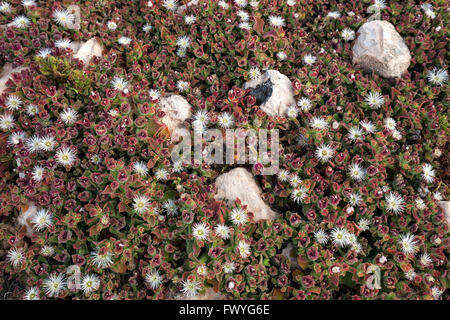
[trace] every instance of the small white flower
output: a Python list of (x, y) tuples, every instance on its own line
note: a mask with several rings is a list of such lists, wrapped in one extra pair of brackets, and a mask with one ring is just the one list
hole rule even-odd
[(194, 15), (186, 15), (184, 19), (185, 23), (189, 25), (193, 24), (197, 19), (196, 18)]
[(447, 70), (434, 68), (434, 69), (427, 71), (427, 77), (429, 81), (430, 82), (435, 85), (443, 85), (448, 79), (448, 74)]
[(9, 3), (5, 2), (1, 2), (0, 5), (0, 12), (4, 13), (7, 14), (5, 13), (10, 13), (11, 11), (11, 5)]
[(334, 19), (339, 19), (341, 16), (340, 12), (336, 11), (332, 11), (328, 13), (327, 16), (328, 17)]
[(172, 168), (172, 172), (174, 173), (178, 173), (182, 171), (183, 169), (183, 162), (181, 161), (175, 161), (174, 163), (173, 161)]
[(332, 273), (339, 273), (340, 271), (340, 267), (339, 266), (335, 266), (331, 269)]
[(334, 244), (335, 244), (339, 247), (343, 247), (347, 245), (348, 245), (348, 231), (343, 228), (337, 228), (337, 227), (333, 229), (331, 233), (331, 237)]
[(407, 233), (400, 236), (400, 238), (399, 243), (401, 247), (401, 249), (405, 254), (410, 255), (408, 254), (413, 254), (417, 251), (418, 247), (416, 245), (413, 234)]
[(11, 263), (14, 268), (15, 268), (21, 264), (25, 259), (25, 255), (23, 251), (19, 249), (19, 250), (14, 247), (8, 251), (8, 252), (6, 256), (7, 260)]
[(182, 290), (183, 294), (187, 297), (191, 297), (196, 295), (201, 288), (201, 283), (195, 280), (194, 281), (188, 280), (186, 280), (181, 282), (182, 286)]
[(234, 120), (233, 116), (226, 112), (224, 112), (218, 116), (218, 120), (217, 120), (220, 127), (225, 128), (229, 128), (234, 124)]
[(159, 273), (158, 271), (154, 271), (150, 273), (149, 273), (145, 276), (145, 280), (146, 282), (150, 287), (153, 290), (157, 289), (162, 283), (162, 277)]
[(394, 139), (399, 140), (402, 138), (402, 134), (396, 129), (392, 130), (392, 135)]
[(443, 199), (442, 195), (439, 191), (435, 191), (433, 194), (433, 198), (438, 201), (442, 201)]
[(148, 171), (147, 165), (143, 162), (142, 161), (138, 161), (133, 164), (133, 170), (137, 173), (142, 177), (145, 177), (147, 175)]
[(35, 166), (32, 172), (32, 179), (36, 181), (42, 181), (44, 172), (45, 172), (44, 168), (38, 165), (36, 166)]
[(36, 287), (30, 287), (26, 292), (24, 296), (24, 300), (40, 300), (40, 293), (38, 288)]
[(109, 267), (114, 264), (113, 263), (112, 256), (113, 258), (113, 253), (108, 251), (108, 252), (104, 254), (100, 254), (99, 252), (99, 248), (97, 248), (97, 250), (91, 253), (92, 262), (94, 266), (100, 269), (104, 269)]
[(255, 80), (260, 78), (261, 77), (261, 73), (259, 69), (256, 67), (252, 67), (249, 71), (249, 76), (251, 80)]
[(341, 34), (341, 37), (346, 41), (351, 41), (355, 39), (355, 32), (352, 30), (348, 28), (344, 28)]
[(404, 274), (406, 279), (411, 280), (409, 281), (413, 281), (416, 275), (416, 274), (413, 269), (411, 269), (407, 271)]
[(362, 197), (358, 194), (360, 193), (351, 193), (349, 197), (349, 203), (353, 206), (359, 206), (359, 203), (360, 205), (362, 201)]
[(154, 100), (156, 100), (160, 98), (160, 92), (158, 90), (154, 89), (150, 89), (149, 92), (149, 97)]
[(419, 210), (424, 210), (426, 207), (424, 200), (420, 198), (417, 198), (415, 202), (416, 206)]
[(67, 10), (56, 9), (53, 13), (53, 18), (57, 24), (58, 24), (65, 27), (66, 26), (71, 23), (75, 20), (75, 16), (72, 14)]
[(374, 2), (373, 7), (376, 9), (374, 10), (380, 11), (385, 8), (386, 8), (385, 0), (374, 0)]
[(19, 144), (21, 141), (24, 142), (27, 136), (25, 132), (21, 131), (19, 131), (12, 133), (8, 138), (8, 144), (12, 146)]
[(392, 131), (396, 129), (396, 122), (393, 118), (389, 117), (384, 119), (384, 124), (387, 129), (392, 130)]
[(358, 127), (351, 127), (349, 131), (349, 139), (354, 141), (359, 139), (363, 138), (363, 134), (362, 130)]
[(358, 223), (358, 227), (363, 231), (369, 230), (369, 225), (370, 227), (371, 221), (369, 219), (365, 218), (361, 218)]
[(431, 19), (434, 19), (436, 16), (435, 12), (432, 10), (425, 10), (424, 12), (427, 17)]
[(60, 114), (61, 120), (66, 124), (70, 125), (75, 123), (77, 119), (77, 112), (71, 108), (67, 108)]
[(243, 8), (246, 7), (247, 3), (247, 0), (234, 0), (235, 3), (239, 6)]
[(388, 196), (387, 195), (385, 199), (386, 203), (386, 207), (387, 211), (391, 211), (395, 213), (396, 214), (401, 213), (404, 209), (404, 200), (400, 196), (390, 192)]
[(288, 180), (289, 178), (289, 171), (283, 169), (281, 170), (277, 173), (278, 180), (281, 182), (284, 182)]
[(123, 36), (122, 36), (118, 39), (118, 43), (121, 45), (124, 45), (125, 46), (130, 44), (132, 40), (131, 38)]
[(144, 213), (150, 209), (150, 200), (147, 196), (143, 195), (138, 195), (133, 198), (134, 204), (133, 202), (133, 207), (136, 212), (141, 214)]
[(227, 273), (232, 273), (235, 269), (236, 268), (234, 262), (228, 262), (228, 261), (224, 263), (223, 267), (224, 273), (229, 274)]
[(326, 233), (323, 229), (320, 229), (314, 233), (315, 240), (320, 244), (323, 245), (325, 245), (328, 241), (329, 236)]
[(281, 51), (277, 53), (277, 58), (281, 61), (283, 61), (287, 59), (287, 54), (283, 51)]
[(40, 139), (40, 149), (45, 151), (49, 151), (53, 150), (56, 145), (56, 142), (54, 137), (50, 136), (45, 136), (41, 138)]
[(55, 252), (53, 247), (48, 245), (45, 245), (41, 248), (40, 253), (42, 255), (48, 257), (52, 256), (54, 253)]
[(379, 109), (384, 103), (384, 97), (378, 92), (370, 92), (365, 96), (365, 100), (368, 105), (372, 108), (375, 109)]
[(167, 10), (171, 11), (175, 11), (177, 9), (178, 5), (178, 1), (176, 0), (165, 0), (163, 1), (163, 5)]
[(167, 201), (163, 203), (163, 208), (165, 209), (166, 213), (170, 215), (174, 215), (178, 213), (178, 211), (177, 207), (175, 203), (172, 199), (168, 199)]
[(115, 76), (112, 81), (111, 84), (112, 88), (119, 91), (122, 91), (126, 89), (128, 85), (128, 82), (122, 78), (118, 76)]
[(6, 100), (5, 104), (9, 110), (13, 110), (11, 111), (17, 110), (21, 107), (22, 103), (23, 103), (21, 98), (15, 95), (9, 95), (7, 99)]
[(69, 166), (73, 165), (76, 160), (75, 152), (70, 148), (67, 147), (63, 147), (57, 151), (55, 157), (56, 155), (56, 162), (64, 166)]
[(303, 57), (303, 62), (308, 65), (312, 65), (316, 62), (317, 58), (314, 56), (310, 54), (308, 54)]
[(178, 57), (184, 57), (186, 54), (186, 49), (179, 47), (181, 48), (178, 48), (176, 53)]
[(297, 174), (293, 173), (293, 174), (289, 176), (289, 183), (292, 187), (296, 188), (295, 187), (299, 186), (299, 185), (302, 181), (298, 176)]
[(293, 201), (299, 203), (303, 201), (303, 200), (307, 195), (307, 189), (302, 186), (293, 190), (292, 189), (291, 195), (291, 199), (292, 197)]
[(192, 231), (193, 237), (200, 241), (205, 240), (207, 239), (210, 232), (210, 230), (208, 226), (204, 222), (200, 222), (193, 225)]
[(178, 90), (182, 92), (187, 91), (189, 88), (189, 82), (180, 80), (178, 81), (177, 81), (176, 85)]
[(41, 140), (39, 137), (35, 136), (32, 137), (27, 139), (27, 140), (25, 143), (26, 146), (29, 151), (29, 152), (33, 153), (41, 150)]
[(35, 105), (31, 104), (27, 106), (27, 113), (29, 116), (33, 116), (37, 114), (38, 112), (39, 114), (39, 108)]
[(374, 133), (375, 131), (375, 127), (372, 123), (371, 121), (360, 121), (360, 124), (367, 133)]
[(30, 20), (30, 19), (23, 15), (21, 15), (16, 17), (15, 17), (12, 22), (12, 25), (17, 28), (24, 28), (28, 27), (31, 21)]
[(37, 55), (38, 57), (45, 58), (49, 55), (51, 55), (52, 52), (50, 48), (44, 48), (40, 50)]
[(287, 116), (290, 118), (296, 118), (298, 116), (299, 110), (295, 105), (294, 106), (290, 106), (287, 111)]
[(319, 147), (318, 147), (315, 153), (316, 157), (320, 159), (322, 162), (326, 162), (330, 160), (333, 156), (334, 154), (334, 150), (327, 144), (323, 144)]
[(166, 169), (160, 168), (156, 170), (155, 174), (155, 178), (160, 181), (165, 181), (169, 178), (170, 174), (169, 173)]
[(114, 21), (111, 21), (107, 22), (107, 27), (108, 29), (113, 31), (117, 29), (117, 25)]
[(153, 28), (151, 24), (147, 23), (143, 26), (142, 30), (145, 32), (148, 32), (149, 31)]
[(52, 225), (52, 213), (46, 209), (38, 209), (34, 216), (32, 217), (31, 221), (36, 231), (40, 231), (49, 227)]
[(239, 253), (241, 257), (245, 258), (249, 256), (250, 254), (250, 246), (247, 242), (243, 241), (240, 241), (237, 248)]
[(349, 174), (351, 178), (357, 181), (362, 181), (365, 176), (365, 171), (359, 164), (353, 163), (349, 168)]
[(221, 8), (225, 10), (229, 8), (229, 5), (224, 1), (222, 0), (218, 2), (218, 4)]
[(240, 10), (237, 12), (237, 16), (239, 16), (242, 21), (248, 21), (249, 19), (249, 15), (246, 11), (242, 10)]
[(244, 224), (248, 221), (248, 217), (245, 211), (240, 208), (234, 208), (231, 212), (231, 219), (234, 224), (239, 226)]
[(430, 164), (426, 163), (422, 165), (422, 172), (423, 170), (422, 176), (424, 181), (428, 183), (432, 183), (434, 181), (435, 177), (435, 172)]
[(288, 6), (294, 6), (296, 4), (296, 0), (287, 0), (286, 3)]
[(429, 254), (425, 252), (426, 253), (424, 253), (420, 256), (419, 260), (422, 265), (426, 267), (431, 265), (432, 264), (432, 260), (430, 255)]
[(432, 295), (435, 300), (438, 300), (441, 296), (443, 293), (444, 292), (437, 287), (433, 287), (431, 293), (432, 291)]
[(45, 290), (46, 295), (50, 297), (57, 297), (60, 293), (60, 292), (64, 290), (66, 285), (66, 281), (63, 274), (51, 274), (48, 278), (43, 281), (43, 286)]
[(259, 3), (259, 1), (252, 0), (249, 2), (250, 6), (251, 6), (256, 9), (258, 7)]
[(230, 238), (230, 231), (229, 227), (222, 224), (218, 224), (214, 229), (216, 234), (224, 240), (226, 240)]
[(81, 289), (83, 290), (84, 294), (88, 294), (97, 290), (100, 286), (100, 280), (97, 275), (91, 274), (87, 274), (82, 278), (81, 285)]
[(305, 97), (303, 98), (302, 98), (297, 102), (297, 106), (299, 106), (300, 107), (302, 111), (307, 112), (310, 110), (312, 105), (310, 99), (309, 99)]
[(182, 36), (178, 38), (176, 44), (182, 49), (186, 50), (190, 45), (190, 40), (188, 36)]
[(13, 116), (9, 114), (5, 114), (0, 116), (0, 128), (3, 130), (8, 130), (14, 127), (14, 120)]
[(311, 128), (315, 129), (316, 130), (322, 130), (328, 128), (328, 124), (326, 120), (319, 117), (314, 117), (310, 120), (310, 124)]
[(65, 49), (72, 48), (72, 44), (70, 40), (68, 39), (63, 39), (55, 41), (55, 47), (62, 49)]
[(275, 16), (271, 15), (270, 17), (269, 15), (269, 22), (272, 27), (281, 27), (285, 26), (285, 20), (280, 16)]
[(247, 22), (240, 22), (238, 26), (240, 29), (249, 30), (251, 29), (251, 25)]

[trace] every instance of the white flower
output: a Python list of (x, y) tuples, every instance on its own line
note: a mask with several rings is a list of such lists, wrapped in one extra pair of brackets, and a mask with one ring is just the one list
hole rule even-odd
[(190, 40), (188, 36), (182, 36), (178, 38), (176, 43), (181, 49), (185, 50), (191, 45)]
[(323, 229), (320, 229), (314, 233), (315, 240), (320, 244), (323, 245), (325, 245), (328, 241), (329, 236), (326, 233)]
[(374, 10), (380, 11), (385, 8), (386, 8), (385, 0), (374, 0), (374, 2), (373, 7), (376, 9)]
[(238, 15), (242, 21), (248, 21), (249, 17), (249, 14), (243, 10), (239, 10), (237, 13), (237, 17)]
[(334, 150), (327, 144), (323, 144), (319, 147), (318, 147), (315, 153), (316, 157), (320, 159), (322, 162), (326, 162), (330, 160), (333, 156), (334, 154)]
[(351, 41), (355, 39), (355, 32), (352, 30), (348, 28), (344, 28), (341, 34), (341, 37), (346, 41)]
[(34, 167), (32, 174), (32, 179), (36, 181), (41, 181), (43, 179), (43, 175), (45, 171), (44, 168), (38, 165)]
[(288, 6), (294, 6), (296, 4), (296, 0), (287, 0), (286, 3)]
[(361, 218), (358, 223), (358, 227), (363, 231), (369, 230), (369, 225), (370, 227), (371, 222), (370, 220), (365, 218)]
[(434, 11), (432, 10), (425, 10), (424, 12), (427, 17), (431, 19), (434, 19), (436, 16)]
[(151, 30), (152, 29), (152, 25), (148, 23), (147, 23), (142, 27), (144, 28), (142, 28), (144, 32), (147, 32)]
[(192, 280), (181, 281), (182, 286), (182, 290), (183, 294), (187, 297), (191, 297), (196, 295), (200, 289), (201, 288), (201, 284), (197, 280), (191, 281)]
[(53, 18), (57, 24), (61, 25), (62, 26), (66, 26), (71, 23), (75, 20), (75, 16), (72, 14), (67, 10), (56, 9), (53, 13)]
[(129, 45), (131, 43), (132, 39), (128, 37), (122, 36), (118, 39), (118, 43), (121, 45)]
[(245, 8), (247, 4), (247, 0), (234, 0), (235, 3), (239, 6), (243, 8), (244, 6)]
[(146, 282), (150, 287), (153, 290), (157, 289), (162, 283), (162, 277), (159, 273), (158, 271), (151, 271), (153, 272), (149, 273), (145, 276), (145, 280)]
[(289, 171), (283, 169), (281, 170), (277, 173), (277, 176), (280, 181), (280, 182), (284, 182), (288, 180), (289, 178)]
[(126, 89), (128, 85), (128, 82), (122, 78), (118, 76), (115, 76), (112, 81), (111, 84), (113, 89), (120, 91), (122, 91)]
[(434, 181), (435, 177), (435, 172), (430, 164), (426, 163), (422, 165), (422, 172), (423, 170), (422, 176), (424, 181), (428, 183), (432, 183)]
[(23, 102), (22, 102), (21, 98), (15, 95), (9, 95), (7, 99), (6, 100), (5, 104), (9, 110), (18, 110), (21, 106)]
[(365, 96), (365, 100), (368, 105), (372, 108), (375, 109), (379, 109), (384, 103), (384, 97), (378, 92), (370, 92)]
[(374, 133), (375, 131), (375, 127), (372, 123), (371, 121), (360, 121), (361, 128), (362, 126), (364, 130), (369, 133)]
[(107, 22), (107, 27), (108, 29), (113, 31), (117, 29), (117, 25), (114, 21), (111, 21)]
[(252, 67), (249, 71), (249, 76), (251, 80), (255, 80), (260, 78), (261, 77), (261, 73), (259, 69), (256, 67)]
[(178, 5), (178, 1), (176, 0), (165, 0), (163, 1), (163, 5), (167, 10), (171, 11), (175, 11), (177, 9)]
[(296, 118), (298, 116), (299, 110), (295, 105), (294, 106), (290, 106), (287, 111), (287, 116), (290, 118)]
[(27, 113), (29, 116), (33, 116), (37, 114), (38, 112), (39, 114), (39, 108), (35, 105), (31, 104), (27, 106)]
[(3, 130), (8, 130), (14, 127), (14, 119), (12, 115), (6, 114), (0, 116), (0, 128)]
[(423, 199), (419, 198), (417, 198), (415, 202), (416, 206), (419, 210), (422, 210), (426, 208), (425, 201), (424, 203)]
[(335, 19), (339, 19), (341, 16), (340, 12), (336, 11), (332, 11), (328, 13), (327, 16), (327, 17)]
[(27, 140), (25, 143), (26, 146), (28, 150), (32, 153), (36, 152), (41, 150), (41, 138), (37, 137), (38, 136), (34, 136), (32, 137), (27, 139)]
[(365, 171), (359, 164), (353, 163), (349, 168), (349, 174), (351, 178), (357, 181), (361, 181), (364, 177), (365, 175)]
[(133, 207), (136, 212), (141, 214), (144, 213), (150, 209), (150, 200), (147, 196), (143, 195), (138, 195), (133, 198), (134, 204), (133, 202)]
[(276, 54), (278, 55), (276, 55), (279, 60), (282, 61), (287, 59), (287, 54), (285, 52), (281, 51)]
[(432, 5), (427, 3), (423, 3), (421, 6), (421, 9), (425, 11), (429, 10), (433, 10), (433, 6)]
[(225, 128), (229, 128), (234, 124), (234, 120), (233, 116), (226, 112), (224, 112), (218, 116), (218, 120), (217, 120), (220, 127)]
[(177, 207), (175, 203), (172, 199), (168, 199), (167, 201), (163, 203), (163, 207), (167, 213), (167, 214), (172, 215), (174, 215), (178, 213), (178, 211)]
[(53, 247), (48, 245), (45, 245), (41, 248), (40, 253), (42, 255), (48, 257), (53, 255), (54, 253), (54, 249)]
[(222, 224), (218, 224), (214, 229), (216, 234), (224, 240), (226, 240), (230, 238), (230, 231), (229, 227), (226, 226)]
[(430, 255), (426, 252), (422, 254), (419, 259), (420, 263), (424, 266), (428, 266), (432, 264), (432, 260)]
[(155, 173), (155, 177), (156, 179), (161, 181), (165, 181), (169, 178), (170, 174), (169, 173), (166, 169), (160, 168), (158, 169), (157, 169)]
[(328, 124), (326, 120), (319, 117), (314, 117), (310, 120), (310, 124), (311, 128), (318, 130), (320, 130), (324, 129), (328, 127)]
[(293, 190), (292, 190), (291, 194), (291, 198), (292, 198), (294, 202), (300, 203), (307, 195), (307, 189), (302, 186)]
[(56, 154), (56, 162), (64, 166), (69, 166), (73, 165), (76, 159), (75, 153), (71, 148), (65, 147), (63, 147), (57, 151)]
[(442, 195), (439, 191), (435, 191), (433, 194), (433, 198), (438, 201), (442, 201), (443, 199)]
[(66, 124), (70, 125), (75, 123), (77, 119), (77, 112), (71, 108), (67, 108), (60, 114), (61, 120)]
[(396, 129), (392, 130), (392, 135), (394, 139), (399, 140), (402, 138), (402, 134), (397, 130)]
[(404, 271), (405, 278), (411, 281), (413, 281), (416, 275), (416, 274), (413, 269), (411, 269), (409, 270), (405, 272)]
[(413, 254), (417, 251), (418, 247), (416, 245), (413, 234), (407, 233), (400, 236), (400, 238), (399, 243), (401, 247), (401, 249), (405, 254), (410, 255), (408, 254)]
[(243, 22), (239, 23), (238, 27), (241, 29), (250, 30), (251, 28), (250, 24), (247, 22)]
[(8, 138), (8, 144), (12, 146), (19, 144), (21, 141), (24, 142), (26, 138), (27, 137), (25, 132), (21, 131), (19, 131), (12, 133)]
[(38, 288), (36, 287), (30, 287), (26, 292), (24, 296), (24, 300), (40, 300), (40, 293)]
[(8, 252), (6, 256), (7, 260), (11, 263), (14, 268), (18, 266), (20, 264), (25, 260), (25, 256), (23, 251), (19, 249), (19, 250), (15, 248), (11, 248)]
[(353, 140), (357, 140), (363, 137), (363, 133), (361, 129), (358, 127), (351, 127), (349, 131), (349, 139), (355, 141)]
[(317, 58), (314, 56), (310, 54), (308, 54), (303, 57), (303, 62), (308, 65), (312, 65), (316, 62)]
[(197, 19), (196, 18), (194, 15), (186, 15), (184, 19), (185, 23), (189, 25), (193, 24)]
[(353, 206), (358, 206), (362, 201), (362, 197), (358, 194), (360, 193), (351, 193), (349, 197), (349, 203)]
[(175, 173), (181, 172), (183, 169), (183, 162), (181, 161), (175, 161), (174, 163), (173, 161), (172, 168), (172, 172)]
[(68, 39), (61, 39), (63, 40), (59, 40), (55, 41), (55, 47), (63, 49), (71, 48), (72, 45), (70, 40)]
[(176, 85), (179, 91), (183, 92), (188, 90), (189, 88), (189, 82), (180, 80), (178, 81), (177, 81)]
[(357, 237), (353, 234), (349, 232), (346, 232), (346, 236), (345, 234), (346, 240), (346, 244), (349, 245), (353, 245), (357, 244)]
[(12, 22), (12, 25), (17, 28), (26, 28), (30, 23), (30, 19), (23, 15), (21, 15), (16, 17), (15, 17)]
[(11, 11), (11, 5), (9, 3), (5, 2), (1, 2), (0, 5), (0, 12), (5, 13), (10, 13)]
[(427, 71), (427, 77), (430, 83), (437, 85), (443, 85), (448, 79), (448, 74), (447, 70), (434, 68), (434, 69)]
[(209, 113), (205, 110), (199, 110), (194, 114), (193, 119), (193, 124), (196, 126), (206, 126), (209, 122), (210, 118)]
[(269, 22), (272, 27), (281, 27), (285, 26), (285, 20), (280, 16), (275, 16), (271, 15), (270, 17), (269, 15)]
[(34, 216), (32, 217), (31, 221), (36, 231), (40, 231), (49, 227), (52, 225), (52, 213), (46, 209), (38, 209)]
[(386, 207), (387, 211), (391, 211), (395, 213), (396, 214), (401, 213), (404, 209), (404, 200), (400, 196), (390, 192), (388, 196), (387, 195), (385, 199), (386, 203)]
[(289, 183), (293, 188), (294, 186), (294, 188), (298, 186), (302, 181), (298, 176), (297, 174), (293, 173), (293, 174), (289, 176)]
[(63, 274), (51, 274), (48, 278), (44, 280), (42, 285), (45, 289), (45, 293), (50, 297), (57, 297), (60, 293), (60, 292), (64, 290), (66, 285), (66, 281)]
[(152, 1), (148, 1), (147, 4), (148, 7), (153, 7), (153, 5)]
[(251, 6), (256, 9), (258, 7), (259, 3), (259, 1), (252, 0), (249, 2), (250, 6)]
[(234, 208), (231, 212), (231, 219), (234, 224), (240, 226), (238, 225), (242, 225), (246, 223), (248, 219), (248, 217), (245, 211), (240, 208)]
[(218, 2), (218, 4), (221, 8), (225, 10), (229, 8), (229, 5), (224, 1), (222, 0)]
[(149, 97), (154, 100), (156, 100), (160, 98), (160, 92), (158, 90), (154, 89), (150, 89), (149, 92)]
[(392, 131), (396, 129), (396, 122), (393, 118), (389, 117), (384, 119), (384, 124), (387, 129), (392, 130)]
[(250, 254), (250, 246), (247, 242), (243, 241), (240, 241), (237, 248), (239, 253), (241, 257), (245, 258), (249, 256)]
[(200, 241), (205, 240), (207, 239), (210, 232), (210, 230), (208, 226), (204, 222), (201, 222), (194, 224), (192, 229), (192, 233), (195, 238)]
[(347, 245), (348, 245), (348, 231), (343, 228), (339, 228), (335, 227), (331, 232), (331, 236), (333, 243), (337, 245), (339, 247), (343, 247)]
[(100, 269), (104, 269), (109, 267), (114, 264), (113, 263), (112, 256), (113, 258), (113, 253), (108, 251), (104, 254), (100, 254), (99, 252), (99, 248), (97, 248), (97, 250), (91, 253), (92, 262), (94, 266)]
[(135, 162), (133, 165), (133, 170), (137, 173), (143, 177), (145, 177), (147, 175), (148, 171), (148, 169), (145, 163), (141, 161), (139, 162)]
[(334, 266), (334, 268), (333, 266), (331, 270), (332, 272), (333, 273), (339, 273), (340, 271), (340, 267), (338, 266)]
[(236, 268), (234, 262), (228, 262), (228, 261), (224, 263), (223, 267), (224, 273), (232, 273), (235, 269)]
[(433, 287), (431, 292), (434, 299), (437, 300), (438, 300), (443, 293), (444, 292), (437, 287)]
[(44, 58), (51, 54), (52, 52), (50, 48), (44, 48), (40, 50), (37, 55), (39, 57)]
[(300, 107), (302, 111), (307, 112), (311, 109), (311, 101), (307, 98), (303, 97), (305, 98), (301, 98), (297, 103), (297, 107), (298, 106)]
[(88, 294), (94, 291), (98, 290), (98, 289), (100, 286), (100, 280), (97, 275), (91, 274), (86, 274), (82, 279), (81, 284), (81, 288), (85, 294)]

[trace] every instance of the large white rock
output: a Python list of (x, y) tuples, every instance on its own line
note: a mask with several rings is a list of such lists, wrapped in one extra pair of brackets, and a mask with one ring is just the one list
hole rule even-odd
[(281, 116), (285, 115), (289, 107), (296, 105), (292, 84), (288, 77), (275, 70), (268, 69), (261, 77), (244, 83), (243, 89), (251, 88), (255, 88), (259, 85), (270, 79), (272, 83), (272, 94), (269, 99), (259, 106), (266, 113), (271, 116)]
[(7, 86), (6, 85), (7, 81), (10, 79), (12, 74), (16, 72), (19, 72), (27, 68), (25, 67), (21, 67), (13, 68), (12, 64), (10, 63), (6, 63), (3, 67), (3, 68), (0, 74), (0, 95), (3, 93)]
[(247, 205), (247, 211), (254, 213), (254, 221), (260, 221), (258, 220), (268, 219), (272, 220), (276, 218), (277, 214), (265, 203), (261, 197), (262, 192), (260, 188), (257, 184), (253, 175), (249, 171), (244, 168), (236, 168), (217, 177), (215, 183), (217, 190), (215, 197), (216, 200), (227, 200), (230, 204), (238, 198), (241, 200), (241, 203)]
[(393, 25), (387, 21), (375, 20), (363, 24), (358, 31), (359, 35), (354, 44), (353, 49), (353, 63), (360, 65), (364, 69), (376, 72), (385, 78), (400, 77), (406, 71), (410, 64), (411, 56), (409, 50), (404, 41)]
[(439, 201), (439, 205), (444, 211), (444, 212), (446, 219), (448, 225), (450, 226), (450, 201)]
[(23, 226), (26, 228), (26, 232), (27, 236), (31, 237), (34, 233), (34, 231), (32, 227), (31, 220), (36, 213), (37, 209), (34, 203), (32, 202), (28, 202), (28, 207), (26, 211), (22, 210), (17, 219), (17, 224), (18, 222), (19, 226)]
[(176, 136), (183, 135), (181, 134), (187, 130), (184, 127), (183, 122), (191, 117), (191, 106), (187, 100), (183, 97), (179, 95), (173, 94), (172, 95), (161, 97), (159, 103), (160, 110), (164, 111), (165, 113), (164, 117), (161, 120), (168, 128), (172, 136)]
[(90, 60), (95, 56), (97, 56), (101, 57), (102, 55), (103, 47), (99, 41), (98, 42), (96, 38), (92, 38), (87, 41), (83, 43), (77, 44), (78, 49), (74, 55), (74, 58), (76, 58), (83, 61), (86, 65), (88, 65)]

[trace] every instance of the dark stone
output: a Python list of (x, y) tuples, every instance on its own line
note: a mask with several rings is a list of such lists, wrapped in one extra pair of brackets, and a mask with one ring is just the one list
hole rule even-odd
[(269, 79), (262, 83), (263, 84), (258, 85), (249, 92), (249, 95), (251, 95), (255, 97), (256, 101), (256, 105), (260, 105), (264, 103), (271, 97), (273, 90), (272, 86), (273, 86), (272, 82)]

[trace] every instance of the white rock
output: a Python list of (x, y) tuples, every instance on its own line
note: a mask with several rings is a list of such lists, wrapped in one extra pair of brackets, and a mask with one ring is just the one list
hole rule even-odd
[(168, 128), (170, 132), (173, 136), (177, 136), (182, 134), (185, 130), (183, 122), (191, 117), (191, 106), (185, 98), (179, 95), (173, 94), (165, 97), (161, 97), (159, 103), (160, 110), (165, 111), (165, 116), (161, 120)]
[(18, 224), (21, 226), (25, 226), (27, 236), (31, 237), (34, 233), (31, 222), (31, 218), (36, 214), (37, 209), (34, 203), (32, 202), (28, 202), (28, 209), (25, 211), (22, 210), (17, 219)]
[(261, 77), (244, 83), (243, 89), (254, 88), (269, 79), (272, 83), (272, 94), (269, 99), (259, 106), (266, 113), (271, 116), (281, 116), (285, 115), (289, 107), (296, 105), (292, 84), (288, 77), (275, 70), (268, 69)]
[(0, 74), (0, 95), (2, 94), (7, 87), (6, 84), (9, 79), (10, 79), (12, 74), (16, 72), (19, 72), (26, 69), (26, 67), (21, 67), (13, 68), (12, 64), (10, 63), (6, 63), (3, 67), (2, 71)]
[(450, 227), (450, 201), (439, 201), (438, 203), (440, 207), (444, 210), (444, 212), (447, 222), (447, 223)]
[(353, 63), (360, 65), (364, 69), (376, 72), (385, 78), (400, 77), (406, 71), (409, 66), (411, 58), (409, 50), (404, 41), (393, 25), (387, 21), (375, 20), (363, 24), (358, 31), (359, 35), (354, 44), (353, 49)]
[(78, 59), (83, 61), (86, 65), (88, 65), (90, 60), (95, 56), (97, 56), (101, 57), (102, 55), (103, 47), (100, 42), (98, 42), (96, 38), (92, 38), (87, 41), (79, 45), (79, 47), (74, 57)]
[(215, 183), (217, 190), (215, 197), (216, 200), (220, 200), (224, 199), (230, 203), (234, 202), (238, 197), (241, 201), (241, 203), (247, 205), (247, 211), (254, 213), (254, 221), (266, 219), (274, 220), (277, 215), (263, 200), (261, 197), (262, 192), (260, 188), (257, 184), (253, 175), (249, 171), (244, 168), (236, 168), (217, 177)]

